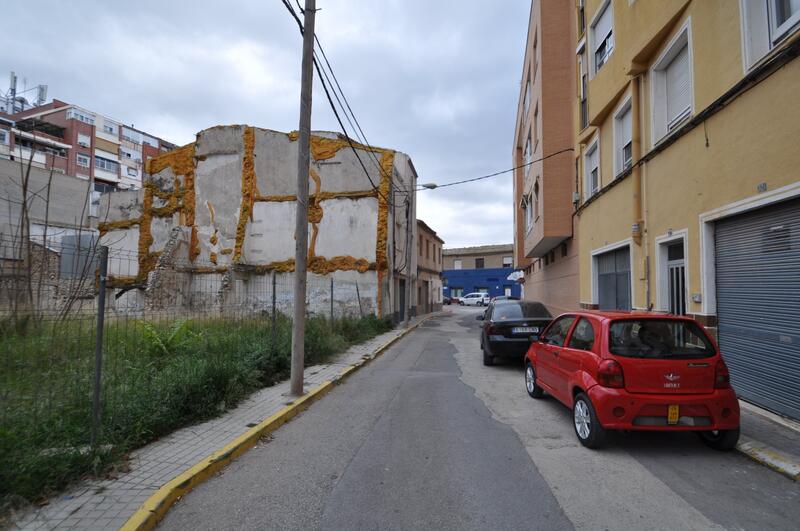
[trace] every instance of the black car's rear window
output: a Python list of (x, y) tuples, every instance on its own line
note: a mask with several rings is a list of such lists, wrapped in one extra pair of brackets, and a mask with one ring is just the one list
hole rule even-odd
[(541, 303), (504, 300), (494, 306), (492, 317), (495, 320), (524, 319), (529, 318), (550, 319), (551, 315)]
[(713, 345), (698, 325), (692, 321), (685, 321), (670, 319), (626, 319), (612, 322), (609, 333), (609, 349), (615, 355), (640, 358), (702, 358), (714, 356), (715, 352)]

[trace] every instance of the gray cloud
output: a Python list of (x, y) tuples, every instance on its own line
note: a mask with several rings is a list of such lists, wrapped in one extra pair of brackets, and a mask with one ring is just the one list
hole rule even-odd
[[(227, 2), (142, 0), (134, 3), (42, 0), (33, 7), (17, 1), (6, 7), (6, 48), (0, 68), (28, 78), (28, 85), (49, 84), (50, 96), (76, 103), (152, 132), (177, 143), (191, 142), (195, 132), (216, 124), (245, 123), (285, 131), (297, 129), (301, 35), (280, 0)], [(509, 167), (529, 2), (514, 2), (397, 0), (374, 2), (366, 0), (318, 0), (317, 32), (354, 111), (372, 144), (403, 150), (411, 156), (423, 182), (447, 183)], [(418, 214), (452, 246), (511, 242), (512, 238), (511, 178), (509, 174), (476, 183), (419, 193)], [(314, 96), (313, 129), (339, 129), (318, 84)]]

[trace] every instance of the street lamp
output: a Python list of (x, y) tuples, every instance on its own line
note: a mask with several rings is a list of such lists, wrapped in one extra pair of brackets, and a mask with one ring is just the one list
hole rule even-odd
[(435, 183), (424, 183), (418, 186), (422, 186), (420, 187), (427, 189), (435, 189), (439, 186)]

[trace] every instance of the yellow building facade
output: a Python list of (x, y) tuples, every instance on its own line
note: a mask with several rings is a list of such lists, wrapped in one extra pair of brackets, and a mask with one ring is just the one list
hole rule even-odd
[[(576, 178), (579, 192), (575, 197), (579, 254), (580, 302), (583, 308), (647, 309), (694, 316), (716, 334), (742, 397), (784, 415), (800, 419), (800, 395), (789, 379), (800, 377), (800, 120), (800, 1), (780, 0), (578, 0), (576, 10), (576, 94), (574, 112)], [(771, 358), (761, 357), (764, 342), (775, 345)]]

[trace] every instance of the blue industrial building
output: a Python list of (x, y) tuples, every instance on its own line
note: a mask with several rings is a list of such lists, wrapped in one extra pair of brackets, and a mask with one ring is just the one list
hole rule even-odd
[(443, 280), (443, 293), (447, 298), (452, 296), (459, 297), (474, 292), (486, 292), (492, 297), (503, 295), (521, 297), (521, 287), (519, 283), (506, 279), (515, 269), (510, 268), (495, 268), (461, 269), (444, 270), (442, 274)]

